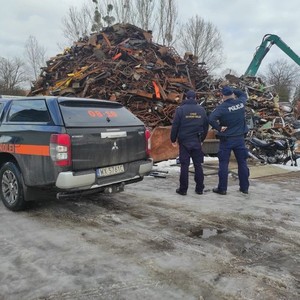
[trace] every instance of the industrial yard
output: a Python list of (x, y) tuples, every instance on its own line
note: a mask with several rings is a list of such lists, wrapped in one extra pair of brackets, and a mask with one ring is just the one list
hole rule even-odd
[(299, 183), (299, 171), (296, 167), (282, 168), (273, 165), (259, 166), (250, 166), (251, 178), (250, 194), (246, 195), (239, 193), (235, 173), (235, 164), (231, 166), (228, 195), (224, 196), (215, 194), (210, 191), (217, 181), (215, 161), (204, 162), (206, 192), (202, 195), (194, 194), (192, 169), (188, 195), (183, 197), (174, 193), (178, 183), (179, 167), (168, 162), (161, 162), (154, 167), (156, 176), (147, 176), (142, 182), (128, 186), (123, 193), (64, 200), (54, 200), (32, 203), (27, 211), (16, 213), (10, 212), (1, 204), (0, 211), (1, 219), (0, 242), (1, 246), (0, 299), (188, 299), (300, 299), (299, 216), (300, 212)]

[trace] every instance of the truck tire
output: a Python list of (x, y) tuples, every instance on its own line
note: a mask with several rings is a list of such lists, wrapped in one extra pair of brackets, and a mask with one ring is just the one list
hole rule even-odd
[(0, 197), (4, 205), (10, 210), (15, 211), (19, 211), (24, 209), (26, 204), (25, 200), (24, 191), (26, 188), (23, 182), (22, 174), (16, 164), (12, 162), (7, 162), (1, 167), (0, 174)]

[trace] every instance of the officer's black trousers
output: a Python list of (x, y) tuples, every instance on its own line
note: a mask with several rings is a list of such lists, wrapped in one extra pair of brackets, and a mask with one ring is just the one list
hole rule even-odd
[(204, 188), (204, 177), (202, 165), (204, 157), (201, 146), (201, 142), (191, 142), (187, 143), (179, 143), (179, 158), (181, 166), (180, 179), (180, 189), (182, 192), (186, 192), (188, 188), (189, 180), (189, 170), (190, 160), (192, 159), (194, 165), (195, 173), (194, 178), (196, 185), (195, 190), (201, 192)]
[(232, 150), (237, 160), (238, 166), (238, 173), (240, 189), (244, 191), (248, 191), (249, 185), (249, 170), (247, 164), (248, 153), (243, 136), (239, 137), (234, 137), (230, 138), (230, 137), (225, 140), (220, 140), (220, 145), (218, 154), (219, 162), (219, 170), (218, 174), (219, 176), (219, 180), (218, 189), (221, 191), (226, 191), (228, 182), (228, 168), (231, 152)]

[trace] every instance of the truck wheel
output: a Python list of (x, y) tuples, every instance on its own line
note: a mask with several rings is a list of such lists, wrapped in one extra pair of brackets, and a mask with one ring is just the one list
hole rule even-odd
[(17, 166), (12, 162), (6, 162), (2, 167), (0, 171), (0, 197), (4, 205), (9, 209), (14, 211), (24, 210), (25, 204), (24, 189), (27, 189), (24, 185), (22, 175)]

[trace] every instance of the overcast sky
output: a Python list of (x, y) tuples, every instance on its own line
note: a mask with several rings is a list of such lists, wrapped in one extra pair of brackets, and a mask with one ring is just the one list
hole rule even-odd
[[(300, 23), (299, 8), (300, 4), (298, 0), (263, 0), (259, 1), (247, 0), (178, 0), (179, 20), (184, 21), (197, 14), (205, 20), (213, 23), (220, 31), (223, 41), (226, 59), (222, 69), (230, 68), (237, 71), (240, 76), (245, 72), (254, 54), (256, 48), (261, 42), (265, 34), (276, 34), (300, 56)], [(47, 56), (51, 58), (60, 52), (58, 44), (62, 45), (66, 43), (62, 35), (61, 21), (70, 6), (76, 6), (80, 7), (85, 0), (4, 0), (0, 0), (1, 13), (0, 22), (0, 57), (10, 58), (14, 56), (23, 57), (25, 42), (30, 35), (35, 36), (41, 45), (47, 48)], [(260, 72), (271, 62), (283, 58), (290, 63), (294, 63), (277, 46), (273, 46), (261, 65)]]

